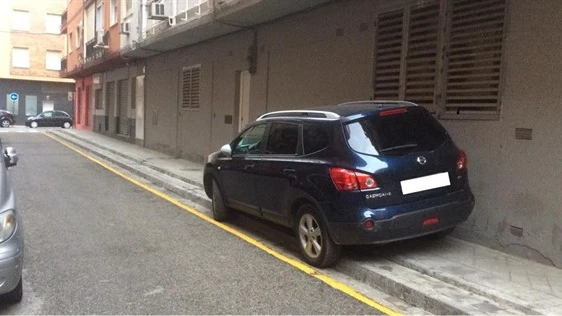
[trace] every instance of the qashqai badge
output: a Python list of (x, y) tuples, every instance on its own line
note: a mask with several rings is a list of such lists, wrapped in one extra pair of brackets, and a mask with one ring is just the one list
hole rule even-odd
[(425, 157), (422, 156), (418, 156), (416, 160), (420, 165), (425, 165), (427, 161)]

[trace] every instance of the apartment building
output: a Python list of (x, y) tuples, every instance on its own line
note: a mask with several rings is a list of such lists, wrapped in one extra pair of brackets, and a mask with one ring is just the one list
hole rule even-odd
[(23, 124), (28, 116), (35, 115), (45, 110), (57, 109), (66, 111), (72, 114), (73, 90), (73, 80), (60, 78), (61, 57), (65, 49), (65, 38), (60, 35), (61, 15), (67, 4), (63, 1), (28, 1), (6, 0), (0, 2), (0, 57), (0, 109), (6, 109), (12, 112), (16, 119), (16, 124)]
[[(113, 26), (105, 22), (103, 35), (119, 33), (118, 38), (96, 40), (106, 48), (104, 65), (81, 73), (93, 76), (95, 107), (90, 114), (94, 130), (154, 149), (201, 162), (205, 156), (231, 140), (246, 124), (265, 112), (368, 99), (404, 99), (414, 101), (428, 108), (447, 128), (457, 142), (469, 155), (470, 176), (477, 203), (469, 221), (458, 228), (455, 236), (562, 267), (562, 196), (556, 188), (562, 187), (562, 163), (560, 159), (562, 126), (562, 101), (560, 52), (562, 48), (562, 2), (523, 0), (359, 0), (340, 1), (319, 0), (105, 0), (105, 18), (117, 17)], [(112, 49), (121, 57), (110, 58)]]

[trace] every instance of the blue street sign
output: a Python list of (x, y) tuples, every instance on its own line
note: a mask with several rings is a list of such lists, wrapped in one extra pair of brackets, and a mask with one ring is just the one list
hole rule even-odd
[(14, 92), (10, 94), (10, 99), (13, 101), (17, 101), (19, 99), (19, 95), (16, 93)]

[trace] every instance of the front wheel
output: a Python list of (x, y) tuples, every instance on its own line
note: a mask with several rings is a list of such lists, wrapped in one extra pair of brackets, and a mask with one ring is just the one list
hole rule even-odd
[(6, 302), (7, 303), (19, 303), (22, 299), (23, 295), (23, 291), (22, 278), (20, 275), (20, 279), (18, 284), (15, 289), (14, 289), (10, 292), (6, 293), (1, 296), (2, 301)]
[(7, 128), (11, 126), (11, 122), (7, 119), (4, 119), (0, 122), (0, 126), (3, 128)]
[(223, 196), (218, 185), (217, 181), (213, 178), (212, 187), (212, 212), (214, 220), (221, 222), (226, 221), (231, 218), (232, 212), (224, 203)]
[(63, 127), (63, 128), (67, 129), (71, 127), (71, 124), (68, 122), (64, 122)]
[(30, 127), (33, 128), (37, 128), (38, 127), (38, 123), (34, 121), (30, 123)]
[(305, 204), (299, 208), (295, 230), (296, 230), (299, 247), (306, 262), (316, 267), (323, 268), (328, 267), (336, 263), (340, 256), (342, 247), (334, 243), (330, 237), (326, 228), (318, 212), (315, 207), (309, 204)]

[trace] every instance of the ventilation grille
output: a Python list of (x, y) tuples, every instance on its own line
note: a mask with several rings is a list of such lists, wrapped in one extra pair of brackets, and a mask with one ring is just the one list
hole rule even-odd
[(380, 15), (377, 23), (376, 42), (374, 87), (375, 93), (375, 99), (399, 99), (400, 95), (400, 81), (401, 59), (403, 28), (403, 11), (398, 11)]
[(200, 105), (200, 66), (185, 68), (182, 71), (182, 98), (181, 96), (182, 104), (182, 108), (187, 109), (199, 109)]

